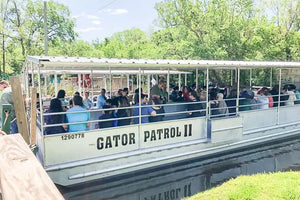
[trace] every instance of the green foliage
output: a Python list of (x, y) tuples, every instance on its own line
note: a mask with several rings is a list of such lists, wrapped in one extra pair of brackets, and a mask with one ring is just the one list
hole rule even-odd
[(193, 200), (196, 199), (207, 199), (211, 200), (218, 199), (231, 200), (239, 200), (262, 199), (266, 200), (277, 199), (283, 199), (290, 200), (295, 199), (300, 199), (300, 172), (280, 172), (276, 173), (264, 174), (260, 174), (249, 176), (241, 176), (235, 179), (232, 179), (218, 187), (212, 189), (195, 195), (187, 199)]
[[(49, 45), (49, 55), (58, 56), (74, 56), (120, 58), (151, 59), (184, 59), (247, 60), (300, 61), (300, 0), (268, 0), (264, 1), (244, 0), (166, 0), (154, 5), (158, 15), (157, 21), (161, 28), (148, 34), (137, 28), (118, 32), (103, 41), (97, 39), (90, 44), (77, 39), (77, 34), (74, 30), (75, 21), (71, 18), (69, 8), (52, 0), (47, 2), (48, 7), (47, 18)], [(43, 0), (2, 0), (3, 4), (0, 20), (0, 38), (2, 46), (0, 57), (1, 71), (7, 73), (20, 73), (23, 61), (27, 55), (40, 55), (44, 53)], [(269, 85), (269, 71), (261, 70), (253, 70), (253, 85)], [(211, 81), (227, 84), (230, 82), (230, 72), (223, 70), (211, 71)], [(249, 85), (249, 72), (241, 72), (241, 84)], [(203, 83), (203, 78), (198, 82)]]

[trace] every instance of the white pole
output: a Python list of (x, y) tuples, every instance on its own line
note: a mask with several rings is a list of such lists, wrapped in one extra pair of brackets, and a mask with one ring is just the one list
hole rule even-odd
[(187, 74), (185, 74), (185, 86), (187, 86)]
[(196, 68), (196, 92), (199, 84), (198, 83), (198, 68)]
[(238, 115), (239, 111), (239, 103), (240, 89), (240, 70), (238, 67), (237, 72), (237, 91), (236, 106), (236, 115)]
[(81, 78), (81, 74), (78, 74), (78, 91), (81, 95), (81, 82), (82, 82)]
[(209, 106), (210, 108), (209, 99), (209, 93), (208, 89), (209, 79), (209, 70), (207, 67), (206, 72), (206, 116), (208, 120), (210, 115), (209, 112)]
[(150, 74), (148, 74), (147, 77), (147, 89), (148, 95), (150, 98)]
[[(104, 88), (107, 92), (107, 79), (105, 74), (103, 77), (103, 82)], [(101, 88), (100, 89), (101, 91)]]
[(112, 79), (111, 68), (109, 68), (110, 84), (110, 99), (112, 96)]
[[(94, 77), (93, 70), (91, 70), (91, 78), (90, 76), (91, 82), (91, 91), (92, 89), (91, 93), (91, 97), (92, 103), (93, 103), (94, 89), (94, 79), (93, 81)], [(93, 104), (92, 105), (93, 108)]]
[(252, 69), (250, 69), (250, 89), (252, 89)]
[(273, 73), (273, 68), (271, 68), (270, 73), (270, 87), (272, 87), (272, 83)]
[[(126, 77), (127, 77), (127, 88), (129, 89), (130, 86), (130, 84), (129, 84), (129, 74), (126, 74)], [(129, 90), (130, 91), (130, 90)]]
[(56, 96), (58, 92), (57, 79), (57, 75), (55, 71), (54, 78), (54, 82), (55, 92), (55, 96)]
[(280, 110), (281, 96), (281, 88), (282, 80), (281, 82), (282, 76), (282, 70), (280, 67), (279, 72), (279, 89), (278, 94), (279, 92), (278, 96), (279, 94), (278, 99), (277, 114), (277, 124), (281, 123), (280, 122)]
[(167, 94), (167, 101), (169, 101), (169, 97), (170, 85), (170, 70), (168, 67), (167, 81), (167, 88), (166, 88), (168, 96)]
[(45, 73), (44, 76), (44, 93), (46, 98), (47, 94), (47, 90), (48, 83), (47, 79), (48, 77)]
[(181, 76), (180, 71), (178, 75), (179, 75), (178, 81), (178, 85), (180, 91), (181, 89)]
[(231, 71), (231, 88), (233, 85), (233, 70), (229, 70)]

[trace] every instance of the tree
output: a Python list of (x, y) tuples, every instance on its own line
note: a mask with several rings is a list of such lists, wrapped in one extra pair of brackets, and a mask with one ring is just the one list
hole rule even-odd
[[(43, 48), (44, 44), (44, 32), (43, 13), (44, 9), (42, 0), (27, 0), (23, 1), (17, 0), (9, 0), (7, 4), (5, 23), (5, 31), (8, 39), (4, 42), (11, 46), (9, 54), (14, 55), (14, 51), (18, 51), (20, 46), (23, 61), (27, 55), (40, 55), (44, 52)], [(47, 34), (49, 39), (48, 40), (50, 44), (58, 40), (66, 42), (70, 42), (75, 40), (77, 35), (74, 31), (74, 21), (71, 19), (69, 9), (63, 5), (53, 1), (48, 1), (47, 24), (49, 28)], [(18, 62), (13, 62), (9, 59), (15, 59), (11, 55), (8, 59), (10, 63), (20, 63)]]

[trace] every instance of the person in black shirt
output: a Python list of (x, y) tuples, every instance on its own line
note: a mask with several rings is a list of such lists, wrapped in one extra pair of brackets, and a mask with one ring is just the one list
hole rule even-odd
[[(103, 105), (103, 109), (105, 109), (102, 111), (103, 113), (99, 118), (99, 120), (103, 120), (109, 119), (113, 118), (112, 113), (112, 111), (110, 110), (105, 110), (107, 109), (112, 108), (108, 105)], [(99, 121), (98, 124), (98, 125), (100, 129), (105, 128), (113, 127), (114, 125), (114, 120), (110, 120), (108, 121)]]

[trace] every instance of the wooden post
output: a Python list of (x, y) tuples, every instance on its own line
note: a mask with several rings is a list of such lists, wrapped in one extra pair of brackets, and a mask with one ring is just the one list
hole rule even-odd
[[(36, 144), (36, 128), (37, 112), (37, 88), (31, 88), (31, 113), (30, 118), (31, 116), (30, 127), (30, 144)], [(42, 103), (39, 104), (42, 105)]]
[(12, 89), (12, 93), (14, 105), (14, 110), (15, 110), (18, 128), (19, 134), (20, 132), (24, 139), (29, 145), (29, 136), (28, 123), (26, 117), (25, 110), (24, 99), (22, 93), (21, 85), (19, 77), (10, 77), (10, 82)]
[(0, 136), (0, 188), (2, 195), (3, 200), (18, 200), (22, 199), (39, 200), (62, 200), (64, 199), (48, 175), (24, 141), (20, 134), (14, 134), (12, 135)]

